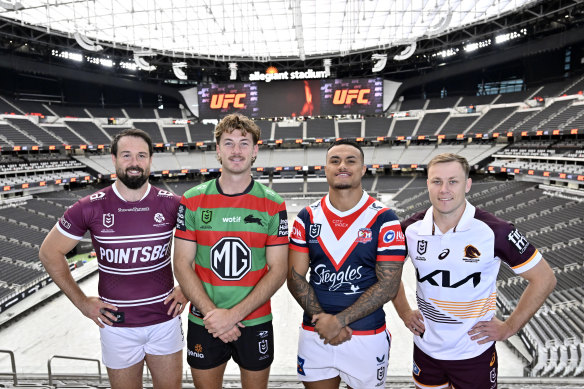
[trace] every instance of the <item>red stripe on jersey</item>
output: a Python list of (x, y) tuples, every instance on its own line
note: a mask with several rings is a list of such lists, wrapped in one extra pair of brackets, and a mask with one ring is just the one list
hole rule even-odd
[(186, 231), (182, 231), (176, 228), (175, 233), (175, 237), (190, 241), (196, 242), (196, 231), (192, 231), (188, 230)]
[(212, 246), (227, 234), (231, 237), (236, 237), (240, 238), (251, 247), (256, 248), (263, 248), (267, 245), (273, 245), (288, 244), (288, 237), (271, 236), (263, 233), (259, 233), (248, 231), (220, 231), (198, 230), (197, 233), (197, 242), (202, 245), (208, 246)]
[(397, 255), (377, 255), (376, 260), (377, 261), (387, 261), (404, 262), (405, 258), (405, 256)]
[(205, 200), (204, 208), (208, 209), (221, 208), (226, 208), (226, 200), (229, 208), (238, 208), (238, 205), (247, 210), (255, 210), (261, 212), (266, 212), (271, 216), (285, 209), (284, 201), (280, 204), (264, 197), (259, 197), (248, 194), (239, 195), (234, 197), (227, 197), (227, 201), (225, 195), (217, 194), (205, 194), (203, 193), (189, 198), (183, 198), (183, 202), (189, 210), (196, 211), (200, 204), (200, 199), (202, 196)]
[(387, 248), (394, 246), (400, 246), (405, 245), (405, 237), (400, 225), (399, 222), (397, 224), (384, 227), (381, 230), (378, 237), (378, 248), (382, 249)]
[(271, 313), (271, 307), (270, 300), (267, 301), (267, 302), (251, 313), (246, 317), (242, 320), (250, 320), (262, 317), (267, 315)]
[[(244, 318), (242, 321), (250, 320), (265, 316), (271, 313), (271, 304), (269, 299), (268, 301)], [(192, 308), (193, 306), (192, 301), (189, 306), (189, 312), (193, 313), (193, 309)], [(200, 315), (195, 315), (201, 319), (204, 318)]]
[(242, 279), (237, 281), (231, 280), (228, 281), (222, 280), (210, 269), (200, 266), (195, 266), (195, 270), (202, 282), (208, 283), (214, 286), (229, 286), (250, 287), (254, 287), (259, 281), (267, 272), (268, 270), (267, 266), (259, 270), (255, 271), (251, 271), (246, 274)]
[(344, 217), (341, 217), (332, 212), (326, 205), (325, 196), (321, 201), (321, 206), (325, 215), (326, 219), (332, 230), (336, 238), (340, 239), (346, 231), (354, 222), (361, 214), (367, 207), (376, 200), (371, 197), (369, 197), (365, 204), (358, 210)]
[(289, 248), (289, 249), (302, 253), (308, 253), (309, 251), (308, 247), (302, 247), (298, 246), (295, 244), (291, 242), (290, 241)]
[[(357, 241), (357, 237), (355, 237), (355, 240), (351, 246), (347, 251), (344, 256), (341, 260), (338, 265), (334, 261), (333, 257), (328, 250), (321, 237), (319, 236), (317, 239), (321, 248), (335, 269), (339, 271), (342, 266), (354, 249), (359, 242)], [(374, 217), (373, 217), (365, 228), (370, 228), (375, 222), (381, 212), (377, 212)], [(314, 224), (314, 216), (310, 207), (308, 207), (308, 210), (310, 217), (311, 224)], [(365, 207), (356, 212), (357, 213), (361, 213), (365, 208)]]
[(305, 229), (302, 225), (296, 218), (293, 224), (292, 232), (290, 237), (291, 239), (295, 239), (306, 242), (306, 239)]

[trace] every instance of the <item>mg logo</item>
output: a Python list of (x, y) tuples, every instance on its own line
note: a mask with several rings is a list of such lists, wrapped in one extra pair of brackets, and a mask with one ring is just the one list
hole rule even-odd
[(241, 279), (251, 270), (252, 264), (252, 254), (251, 250), (242, 239), (233, 237), (224, 237), (213, 246), (210, 251), (212, 271), (222, 280), (228, 280), (232, 281)]
[(372, 91), (369, 89), (340, 89), (335, 91), (333, 98), (333, 105), (351, 105), (355, 99), (357, 104), (367, 104), (369, 99), (365, 97)]
[(230, 105), (233, 105), (234, 108), (245, 108), (245, 104), (241, 100), (246, 97), (246, 93), (239, 93), (237, 94), (231, 93), (227, 94), (213, 94), (211, 99), (210, 108), (213, 109), (222, 109), (229, 108)]

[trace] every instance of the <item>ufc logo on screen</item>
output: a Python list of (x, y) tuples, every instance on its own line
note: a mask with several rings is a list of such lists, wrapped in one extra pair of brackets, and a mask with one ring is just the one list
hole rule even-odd
[(213, 94), (211, 99), (210, 108), (213, 109), (222, 109), (229, 108), (230, 105), (233, 105), (234, 108), (245, 108), (245, 104), (241, 101), (246, 97), (246, 93), (236, 93), (238, 94), (231, 93), (226, 94)]
[(333, 105), (351, 105), (355, 100), (357, 104), (368, 104), (368, 99), (366, 96), (372, 91), (369, 89), (340, 89), (335, 91), (333, 98)]

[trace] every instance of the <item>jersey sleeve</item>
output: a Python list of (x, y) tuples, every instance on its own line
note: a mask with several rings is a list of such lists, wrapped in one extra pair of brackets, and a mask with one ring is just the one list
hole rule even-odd
[(56, 225), (58, 230), (64, 235), (72, 239), (81, 240), (89, 228), (86, 215), (84, 210), (90, 210), (90, 207), (84, 207), (85, 198), (78, 201), (69, 208), (59, 220)]
[(293, 250), (304, 253), (308, 253), (308, 243), (306, 239), (306, 226), (308, 219), (309, 221), (307, 209), (302, 209), (298, 214), (295, 219), (293, 224), (289, 247)]
[(515, 226), (502, 220), (497, 226), (495, 233), (496, 238), (495, 254), (510, 266), (516, 274), (520, 274), (534, 267), (542, 258), (541, 253), (531, 244), (527, 240), (518, 230)]
[(274, 208), (274, 214), (270, 216), (268, 231), (268, 235), (266, 245), (269, 246), (280, 245), (284, 245), (289, 243), (288, 232), (288, 222), (286, 206), (284, 200)]
[(377, 261), (387, 261), (404, 262), (406, 254), (406, 248), (404, 235), (399, 220), (393, 211), (388, 209), (379, 216), (382, 219), (378, 236)]
[(196, 221), (195, 217), (197, 208), (197, 204), (194, 197), (187, 198), (183, 195), (178, 206), (175, 237), (196, 242), (197, 241), (196, 232)]

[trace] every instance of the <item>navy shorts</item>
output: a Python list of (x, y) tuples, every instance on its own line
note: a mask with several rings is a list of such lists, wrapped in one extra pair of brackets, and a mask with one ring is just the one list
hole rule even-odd
[(422, 388), (430, 388), (434, 389), (447, 388), (451, 385), (457, 389), (497, 389), (498, 359), (494, 342), (493, 345), (480, 355), (469, 359), (457, 360), (440, 360), (430, 357), (414, 345), (413, 370), (413, 377), (416, 385)]
[(273, 330), (271, 321), (253, 326), (240, 328), (241, 335), (235, 342), (224, 343), (220, 338), (215, 338), (202, 326), (189, 321), (187, 339), (187, 362), (193, 369), (210, 369), (221, 365), (231, 358), (241, 367), (247, 370), (256, 371), (264, 370), (272, 364), (274, 356)]

